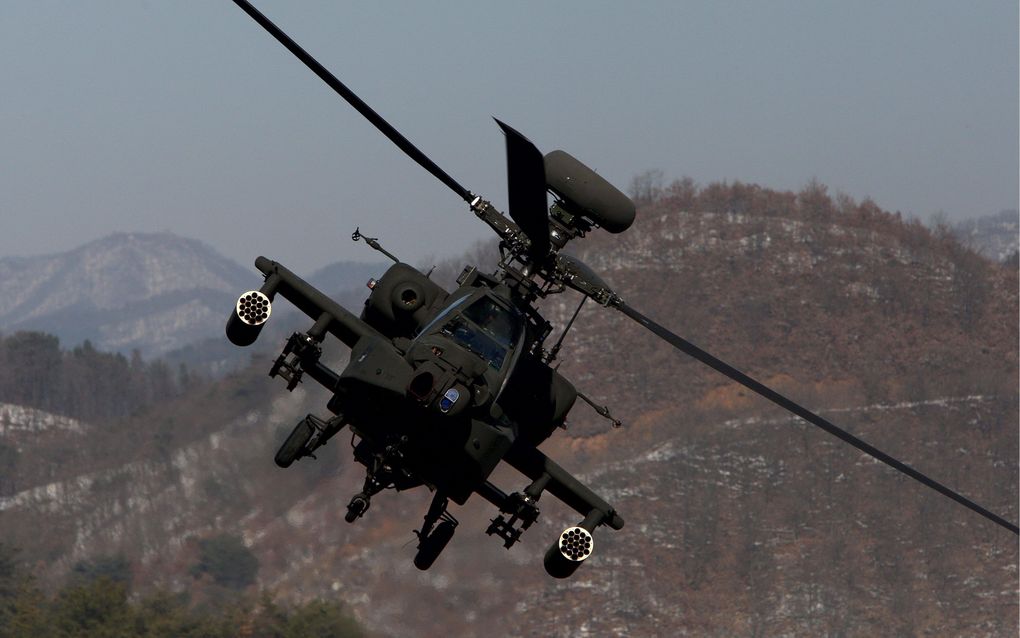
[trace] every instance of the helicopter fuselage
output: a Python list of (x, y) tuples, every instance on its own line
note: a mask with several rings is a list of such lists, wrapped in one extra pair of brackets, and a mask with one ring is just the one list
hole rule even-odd
[[(260, 256), (255, 265), (266, 276), (263, 289), (243, 294), (238, 306), (255, 293), (271, 301), (278, 293), (315, 320), (311, 330), (293, 335), (270, 373), (287, 379), (292, 390), (306, 373), (334, 394), (327, 407), (335, 415), (333, 431), (347, 424), (360, 440), (354, 456), (387, 487), (405, 489), (423, 484), (461, 505), (475, 492), (501, 506), (507, 497), (487, 480), (502, 459), (553, 492), (567, 492), (572, 506), (587, 517), (594, 510), (615, 527), (623, 524), (612, 508), (534, 448), (563, 425), (578, 395), (573, 385), (541, 359), (541, 345), (550, 330), (547, 323), (499, 281), (467, 268), (452, 294), (409, 265), (398, 263), (369, 285), (372, 290), (358, 318), (280, 264)], [(349, 362), (339, 373), (322, 364), (320, 342), (331, 333), (351, 349)], [(227, 328), (228, 337), (239, 346), (252, 342), (263, 324), (249, 325), (235, 312)], [(336, 432), (326, 429), (324, 441)]]
[[(275, 457), (282, 468), (311, 453), (348, 425), (359, 439), (354, 456), (367, 469), (364, 489), (351, 500), (346, 518), (351, 523), (366, 512), (371, 495), (387, 488), (405, 489), (425, 484), (436, 493), (420, 531), (415, 566), (427, 570), (454, 533), (457, 522), (446, 510), (449, 499), (461, 505), (475, 492), (496, 506), (500, 512), (486, 531), (501, 537), (509, 549), (538, 517), (537, 499), (546, 491), (582, 515), (581, 523), (563, 531), (545, 554), (545, 569), (555, 577), (568, 577), (593, 552), (592, 530), (602, 525), (621, 530), (624, 523), (614, 508), (537, 448), (563, 423), (578, 397), (616, 425), (607, 408), (596, 405), (550, 366), (561, 343), (546, 351), (542, 345), (552, 329), (535, 307), (536, 300), (571, 289), (605, 307), (615, 309), (672, 347), (836, 437), (1019, 535), (1019, 527), (860, 439), (683, 338), (626, 303), (601, 277), (576, 258), (559, 251), (598, 227), (613, 234), (625, 232), (635, 220), (635, 203), (593, 170), (562, 150), (544, 154), (522, 134), (497, 119), (506, 141), (508, 196), (507, 216), (456, 181), (246, 0), (233, 0), (236, 4), (414, 161), (452, 190), (499, 238), (500, 262), (491, 278), (468, 267), (458, 280), (459, 288), (450, 293), (411, 266), (397, 262), (377, 282), (358, 317), (278, 263), (259, 256), (255, 266), (266, 276), (263, 287), (241, 295), (227, 324), (227, 337), (238, 346), (251, 345), (270, 316), (275, 295), (284, 297), (314, 321), (309, 330), (291, 335), (269, 374), (286, 380), (291, 391), (307, 375), (332, 392), (329, 420), (309, 415), (298, 423)], [(488, 479), (500, 461), (505, 461), (532, 481), (522, 491), (506, 494)], [(339, 373), (321, 362), (321, 342), (330, 333), (352, 350), (350, 360)], [(352, 236), (393, 257), (357, 230)]]

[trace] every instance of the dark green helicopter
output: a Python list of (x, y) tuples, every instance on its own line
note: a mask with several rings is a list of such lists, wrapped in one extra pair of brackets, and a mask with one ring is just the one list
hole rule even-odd
[[(486, 531), (510, 548), (539, 516), (538, 500), (546, 491), (578, 512), (583, 520), (560, 533), (544, 556), (545, 570), (554, 577), (567, 578), (592, 554), (594, 529), (604, 525), (618, 531), (625, 523), (615, 508), (537, 449), (562, 424), (579, 397), (617, 425), (606, 408), (595, 405), (551, 366), (572, 318), (553, 347), (545, 348), (553, 327), (537, 312), (535, 301), (570, 288), (608, 308), (617, 309), (678, 349), (808, 421), (1017, 534), (1016, 526), (843, 430), (662, 327), (628, 305), (582, 262), (559, 251), (569, 242), (599, 227), (614, 234), (627, 230), (636, 217), (632, 200), (563, 150), (544, 155), (516, 130), (497, 120), (506, 137), (510, 218), (456, 182), (246, 0), (233, 0), (238, 5), (408, 155), (464, 199), (472, 212), (500, 235), (500, 260), (494, 276), (466, 267), (452, 293), (389, 254), (373, 239), (354, 234), (396, 261), (378, 281), (369, 281), (371, 291), (359, 318), (277, 262), (259, 256), (254, 265), (266, 276), (263, 286), (240, 296), (225, 329), (229, 340), (240, 347), (252, 344), (269, 318), (274, 297), (280, 294), (314, 321), (309, 330), (291, 335), (269, 373), (284, 379), (292, 391), (306, 375), (333, 393), (327, 405), (331, 418), (309, 415), (300, 421), (275, 456), (281, 468), (312, 453), (347, 425), (358, 439), (353, 457), (367, 469), (363, 489), (348, 503), (346, 520), (353, 523), (367, 511), (372, 496), (384, 489), (404, 490), (424, 485), (435, 493), (420, 531), (414, 565), (427, 570), (452, 537), (458, 522), (448, 511), (449, 501), (462, 505), (476, 493), (500, 510)], [(349, 364), (339, 373), (321, 362), (321, 343), (329, 333), (351, 349)], [(508, 494), (488, 480), (499, 462), (506, 462), (530, 480), (522, 490)]]

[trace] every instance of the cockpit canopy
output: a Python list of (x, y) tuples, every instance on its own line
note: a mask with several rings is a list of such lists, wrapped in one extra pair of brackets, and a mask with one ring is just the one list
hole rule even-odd
[(520, 312), (515, 309), (502, 306), (488, 296), (481, 296), (471, 303), (465, 309), (449, 318), (439, 331), (452, 340), (483, 359), (495, 370), (500, 370), (503, 366), (507, 356), (515, 347), (522, 333), (524, 319)]

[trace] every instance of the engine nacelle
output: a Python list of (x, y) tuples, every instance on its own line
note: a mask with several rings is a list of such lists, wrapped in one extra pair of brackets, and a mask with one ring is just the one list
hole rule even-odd
[(573, 574), (580, 565), (591, 555), (594, 548), (593, 538), (590, 532), (582, 527), (572, 527), (565, 529), (545, 554), (544, 565), (548, 574), (556, 578), (566, 578)]
[(272, 305), (268, 296), (257, 289), (243, 293), (238, 299), (233, 312), (226, 325), (226, 335), (231, 342), (238, 346), (248, 346), (255, 341), (271, 314)]

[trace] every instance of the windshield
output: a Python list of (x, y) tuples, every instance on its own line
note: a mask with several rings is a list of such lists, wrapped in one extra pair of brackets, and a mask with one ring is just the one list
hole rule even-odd
[(457, 307), (471, 297), (468, 296), (463, 296), (445, 308), (425, 326), (419, 330), (416, 331), (415, 339), (422, 334), (429, 334), (434, 326), (441, 321)]
[(487, 297), (481, 297), (460, 314), (454, 317), (444, 325), (441, 331), (462, 346), (486, 360), (491, 367), (497, 370), (502, 367), (508, 351), (514, 346), (520, 334), (521, 328), (520, 317), (499, 305)]

